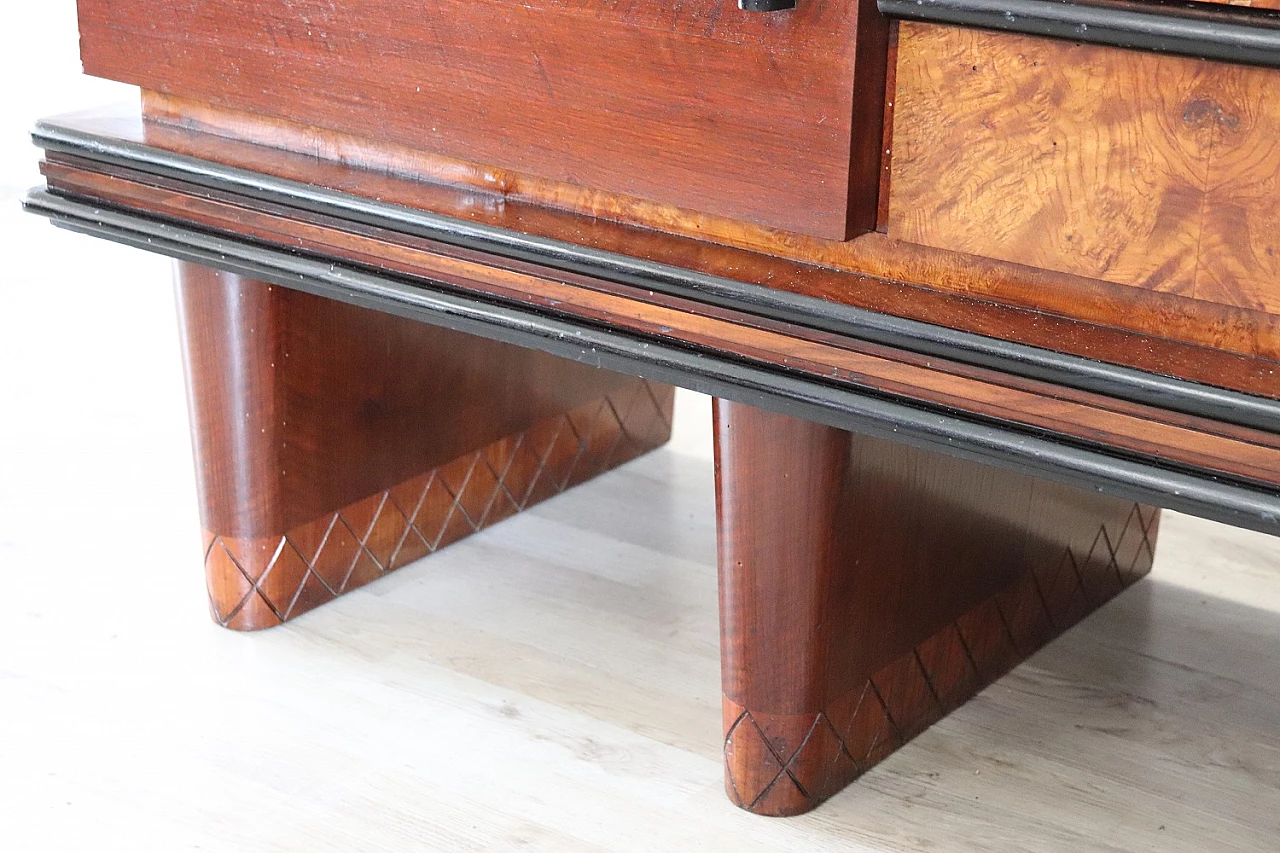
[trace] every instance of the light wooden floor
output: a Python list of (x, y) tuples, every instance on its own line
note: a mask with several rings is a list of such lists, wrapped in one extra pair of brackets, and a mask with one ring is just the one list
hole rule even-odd
[[(15, 210), (19, 189), (36, 182), (33, 151), (5, 137), (0, 190), (0, 239), (7, 263), (0, 295), (0, 798), (0, 851), (411, 851), (426, 850), (847, 851), (1274, 851), (1280, 848), (1280, 541), (1177, 516), (1167, 517), (1155, 573), (810, 816), (782, 821), (754, 818), (731, 808), (721, 791), (713, 504), (705, 398), (684, 396), (674, 445), (280, 629), (246, 637), (215, 629), (206, 618), (180, 370), (165, 261), (58, 231)], [(22, 101), (61, 108), (75, 87)], [(75, 41), (64, 32), (43, 42), (65, 60)], [(20, 45), (3, 57), (5, 75), (22, 74)]]
[[(101, 445), (91, 420), (75, 445), (25, 447), (73, 458), (53, 493), (7, 517), (2, 551), (9, 592), (0, 603), (0, 768), (0, 849), (18, 851), (147, 850), (304, 851), (541, 849), (546, 850), (1275, 850), (1280, 830), (1280, 601), (1279, 542), (1176, 516), (1166, 525), (1157, 573), (903, 750), (813, 815), (784, 822), (751, 817), (730, 807), (720, 789), (713, 517), (705, 398), (682, 397), (681, 435), (675, 445), (277, 630), (247, 637), (216, 630), (205, 618), (189, 489), (157, 494), (150, 480), (170, 486), (184, 460), (166, 434), (162, 464), (148, 453), (149, 428), (134, 440), (117, 423)], [(125, 378), (116, 386), (139, 401), (148, 395)], [(163, 427), (181, 429), (170, 411)]]

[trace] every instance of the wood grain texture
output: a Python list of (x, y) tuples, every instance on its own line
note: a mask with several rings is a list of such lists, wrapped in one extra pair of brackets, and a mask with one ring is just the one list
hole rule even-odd
[[(710, 521), (707, 474), (665, 453), (597, 484), (603, 488), (517, 519), (420, 570), (362, 592), (301, 625), (247, 642), (190, 629), (177, 601), (199, 601), (198, 591), (175, 582), (169, 541), (194, 523), (169, 505), (191, 485), (155, 459), (165, 405), (152, 358), (121, 359), (160, 326), (135, 308), (149, 299), (132, 264), (122, 276), (115, 256), (84, 240), (80, 252), (51, 241), (36, 265), (50, 287), (30, 298), (35, 311), (0, 312), (6, 352), (47, 351), (42, 370), (65, 360), (71, 382), (19, 383), (15, 408), (41, 417), (0, 419), (6, 446), (33, 448), (9, 464), (5, 561), (42, 570), (15, 573), (15, 586), (1, 600), (7, 718), (25, 736), (5, 745), (6, 837), (19, 848), (130, 849), (139, 826), (157, 847), (400, 848), (713, 849), (845, 850), (850, 844), (945, 849), (1268, 849), (1276, 826), (1276, 633), (1272, 615), (1145, 588), (1090, 626), (1089, 642), (1060, 648), (982, 698), (982, 703), (844, 800), (837, 812), (799, 825), (724, 820), (708, 790), (720, 755), (709, 702), (715, 697), (714, 569), (706, 551)], [(72, 435), (91, 405), (97, 438), (120, 437), (110, 455), (95, 444), (69, 490), (49, 459), (69, 460), (85, 446)], [(79, 358), (64, 354), (37, 319), (54, 291), (77, 309), (59, 312), (57, 335), (78, 342)], [(1251, 587), (1211, 564), (1193, 569), (1240, 593)], [(70, 258), (101, 270), (63, 280), (48, 273)], [(117, 479), (95, 467), (112, 456), (137, 460)], [(103, 316), (130, 316), (129, 335)], [(163, 487), (137, 488), (150, 473)]]
[(178, 187), (95, 174), (52, 162), (45, 168), (55, 186), (134, 208), (331, 257), (453, 285), (466, 290), (576, 316), (684, 344), (691, 344), (842, 383), (1088, 441), (1219, 471), (1241, 479), (1280, 483), (1280, 438), (1270, 434), (1027, 379), (753, 317), (660, 294), (448, 246), (409, 235), (363, 226), (352, 230), (323, 216), (252, 209), (209, 192), (178, 191)]
[(259, 2), (245, 15), (213, 0), (167, 0), (163, 3), (85, 0), (79, 4), (85, 71), (152, 89), (483, 164), (482, 169), (508, 170), (835, 239), (874, 228), (887, 26), (871, 1), (810, 0), (795, 11), (765, 15), (740, 12), (730, 0), (697, 0), (691, 3), (517, 2), (510, 0), (434, 0), (428, 3), (357, 1), (336, 6), (319, 0)]
[(715, 402), (717, 497), (719, 525), (726, 788), (734, 803), (759, 815), (794, 815), (814, 808), (1026, 657), (1148, 572), (1153, 560), (1159, 510), (1006, 473), (724, 401)]
[[(1274, 365), (1223, 367), (1223, 352), (1280, 359), (1280, 316), (1164, 293), (903, 242), (875, 232), (844, 242), (822, 240), (607, 192), (575, 186), (363, 138), (144, 91), (144, 110), (161, 121), (140, 122), (118, 113), (65, 118), (58, 121), (118, 135), (164, 149), (455, 216), (549, 236), (875, 310), (1204, 381), (1247, 382), (1251, 392), (1275, 396)], [(1168, 342), (1193, 343), (1188, 349)]]
[(671, 388), (266, 284), (186, 264), (180, 266), (179, 294), (211, 605), (215, 619), (227, 628), (250, 630), (276, 625), (665, 442), (670, 432)]
[(903, 22), (899, 39), (889, 234), (897, 239), (1244, 308), (1280, 313), (1276, 185), (1280, 178), (1280, 114), (1268, 104), (1280, 81), (1277, 71), (961, 28)]
[(1223, 105), (1212, 105), (1220, 138), (1209, 166), (1195, 295), (1200, 299), (1280, 313), (1280, 97), (1280, 74), (1263, 75), (1239, 72), (1225, 75)]

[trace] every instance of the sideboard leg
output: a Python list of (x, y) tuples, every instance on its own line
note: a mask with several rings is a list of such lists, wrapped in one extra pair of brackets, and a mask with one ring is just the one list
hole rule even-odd
[(673, 388), (190, 264), (180, 264), (177, 283), (211, 611), (218, 624), (245, 631), (274, 626), (664, 443), (670, 435)]
[(1147, 572), (1152, 564), (1159, 512), (1151, 508), (717, 399), (715, 423), (727, 794), (736, 804), (759, 815), (795, 815), (813, 808)]

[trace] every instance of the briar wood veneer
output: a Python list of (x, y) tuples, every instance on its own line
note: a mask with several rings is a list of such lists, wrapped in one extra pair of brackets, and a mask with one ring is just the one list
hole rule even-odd
[(225, 627), (248, 631), (276, 625), (664, 443), (669, 436), (673, 389), (533, 352), (185, 263), (181, 265), (178, 287), (211, 608), (215, 619)]
[(1280, 314), (1280, 86), (1280, 71), (980, 30), (907, 22), (899, 26), (888, 233), (896, 239), (1232, 306)]

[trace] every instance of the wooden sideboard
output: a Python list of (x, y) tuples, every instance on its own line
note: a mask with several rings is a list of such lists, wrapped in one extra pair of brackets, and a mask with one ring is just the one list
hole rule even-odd
[(250, 631), (276, 625), (663, 444), (670, 434), (673, 384), (714, 394), (727, 792), (756, 814), (793, 815), (812, 808), (1151, 569), (1161, 507), (1280, 534), (1280, 12), (1265, 8), (1114, 1), (985, 0), (618, 3), (533, 0), (294, 2), (79, 0), (85, 71), (142, 87), (141, 107), (50, 118), (34, 131), (47, 183), (25, 205), (61, 226), (175, 257), (212, 614), (225, 627)]

